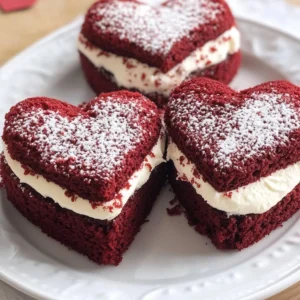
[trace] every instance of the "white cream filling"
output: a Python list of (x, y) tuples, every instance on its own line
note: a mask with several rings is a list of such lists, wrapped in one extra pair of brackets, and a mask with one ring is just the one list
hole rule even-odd
[(86, 56), (93, 65), (98, 68), (103, 68), (113, 74), (116, 84), (125, 88), (134, 88), (144, 93), (148, 94), (154, 92), (168, 96), (172, 90), (190, 76), (192, 73), (220, 63), (226, 59), (228, 55), (236, 53), (240, 48), (240, 34), (235, 26), (226, 31), (215, 40), (208, 42), (198, 49), (193, 52), (180, 63), (165, 74), (159, 69), (140, 62), (136, 59), (126, 58), (104, 51), (96, 46), (92, 46), (82, 34), (80, 34), (77, 45), (79, 51)]
[[(24, 169), (21, 164), (21, 163), (13, 159), (8, 152), (6, 144), (4, 142), (4, 155), (7, 163), (15, 175), (19, 178), (20, 182), (28, 185), (45, 198), (48, 197), (63, 208), (68, 209), (78, 214), (84, 215), (95, 219), (106, 220), (111, 220), (117, 217), (121, 213), (122, 209), (133, 194), (147, 182), (150, 176), (151, 172), (155, 167), (164, 162), (163, 155), (165, 147), (165, 137), (161, 135), (157, 142), (138, 170), (131, 176), (125, 188), (121, 189), (118, 193), (118, 198), (115, 197), (113, 200), (101, 203), (103, 204), (93, 208), (89, 201), (78, 196), (75, 196), (76, 200), (72, 202), (71, 198), (65, 195), (66, 190), (54, 183), (47, 181), (42, 175), (36, 175), (24, 174)], [(119, 203), (122, 205), (115, 205), (115, 203)]]
[[(172, 160), (178, 173), (178, 180), (184, 180), (191, 183), (197, 194), (201, 195), (204, 200), (211, 206), (230, 215), (262, 214), (272, 208), (297, 186), (300, 181), (300, 162), (291, 165), (284, 169), (277, 171), (266, 177), (262, 178), (258, 181), (232, 191), (224, 193), (216, 191), (209, 183), (204, 181), (199, 173), (197, 174), (196, 166), (179, 150), (175, 143), (170, 141), (167, 152), (167, 159)], [(194, 175), (196, 169), (196, 176)]]

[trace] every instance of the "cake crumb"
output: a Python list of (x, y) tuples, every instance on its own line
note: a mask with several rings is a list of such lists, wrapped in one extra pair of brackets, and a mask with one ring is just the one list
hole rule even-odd
[(170, 199), (169, 204), (172, 205), (173, 205), (178, 202), (178, 200), (176, 196), (171, 200)]
[(171, 208), (168, 208), (166, 209), (169, 216), (178, 216), (182, 214), (183, 213), (183, 209), (181, 205), (179, 204), (177, 204), (177, 205)]

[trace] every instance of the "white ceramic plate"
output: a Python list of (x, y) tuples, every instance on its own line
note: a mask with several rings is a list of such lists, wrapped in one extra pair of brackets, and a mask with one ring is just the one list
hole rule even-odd
[[(4, 193), (1, 194), (0, 211), (0, 279), (29, 295), (42, 299), (98, 300), (103, 299), (141, 299), (145, 300), (168, 299), (196, 299), (223, 300), (262, 299), (274, 294), (287, 287), (300, 278), (300, 226), (299, 213), (261, 242), (241, 252), (234, 251), (224, 252), (215, 249), (207, 238), (201, 236), (189, 227), (184, 216), (169, 217), (166, 212), (166, 208), (173, 195), (166, 187), (162, 192), (150, 216), (150, 222), (145, 225), (126, 254), (122, 263), (119, 267), (98, 266), (42, 234), (39, 230), (28, 222), (6, 201)], [(15, 58), (3, 67), (0, 72), (0, 127), (2, 132), (4, 115), (12, 105), (27, 97), (41, 95), (54, 97), (76, 104), (89, 100), (94, 96), (84, 79), (80, 68), (75, 42), (83, 19), (79, 19), (39, 42)], [(269, 80), (285, 78), (300, 85), (300, 66), (299, 61), (300, 41), (282, 33), (263, 26), (240, 19), (238, 23), (243, 36), (243, 64), (239, 74), (232, 84), (234, 88), (241, 89)]]

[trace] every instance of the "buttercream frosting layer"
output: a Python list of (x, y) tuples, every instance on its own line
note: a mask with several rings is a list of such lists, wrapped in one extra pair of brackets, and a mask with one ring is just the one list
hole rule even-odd
[(45, 198), (48, 197), (63, 208), (68, 209), (76, 213), (100, 220), (112, 220), (118, 216), (121, 213), (122, 209), (133, 194), (146, 183), (155, 167), (165, 162), (163, 155), (165, 147), (165, 137), (161, 134), (157, 142), (151, 151), (146, 157), (139, 169), (133, 173), (126, 184), (115, 196), (112, 200), (105, 202), (94, 202), (91, 204), (88, 199), (84, 199), (76, 195), (69, 196), (67, 190), (52, 182), (46, 180), (43, 176), (35, 174), (31, 174), (25, 170), (21, 163), (11, 157), (4, 142), (4, 155), (7, 163), (15, 175), (19, 178), (20, 182), (28, 185)]
[(146, 94), (155, 93), (161, 94), (168, 97), (171, 91), (189, 77), (192, 73), (197, 72), (209, 67), (220, 63), (226, 60), (228, 56), (238, 52), (240, 48), (240, 34), (236, 27), (233, 27), (226, 31), (215, 40), (208, 42), (201, 47), (193, 52), (180, 63), (166, 73), (155, 67), (151, 67), (135, 59), (122, 57), (103, 50), (90, 43), (81, 33), (79, 36), (77, 46), (79, 51), (97, 68), (102, 68), (112, 74), (113, 79), (118, 86), (130, 89), (136, 89)]
[(257, 181), (237, 189), (225, 192), (218, 192), (207, 182), (196, 168), (196, 167), (181, 151), (174, 142), (170, 141), (168, 146), (167, 155), (167, 159), (172, 160), (177, 171), (178, 175), (177, 179), (179, 180), (188, 181), (199, 195), (211, 206), (230, 215), (261, 214), (269, 210), (273, 207), (292, 191), (300, 182), (300, 162), (291, 165), (284, 169), (279, 170), (266, 177), (261, 178)]

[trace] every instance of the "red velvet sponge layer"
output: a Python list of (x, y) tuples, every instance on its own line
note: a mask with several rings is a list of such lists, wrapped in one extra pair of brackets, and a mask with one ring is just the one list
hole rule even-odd
[(99, 0), (87, 12), (81, 33), (93, 44), (106, 51), (120, 56), (134, 58), (151, 66), (156, 67), (165, 72), (171, 69), (196, 49), (199, 48), (209, 41), (214, 40), (223, 33), (235, 25), (235, 21), (231, 12), (227, 4), (224, 0), (200, 0), (196, 1), (186, 0), (166, 1), (159, 6), (154, 7), (134, 0)]
[(105, 264), (118, 265), (122, 260), (122, 255), (128, 248), (136, 236), (150, 211), (155, 200), (165, 182), (166, 169), (164, 164), (154, 169), (149, 179), (128, 201), (124, 207), (120, 215), (111, 221), (106, 221), (98, 220), (83, 216), (62, 208), (51, 199), (43, 197), (28, 186), (24, 184), (20, 184), (19, 180), (12, 172), (8, 165), (2, 160), (2, 173), (8, 199), (22, 215), (48, 235), (71, 249), (79, 252), (98, 264)]
[[(94, 66), (84, 55), (80, 53), (81, 65), (87, 81), (96, 94), (99, 94), (103, 92), (110, 92), (119, 90), (124, 88), (118, 86), (115, 82), (112, 74), (103, 69), (99, 69)], [(217, 80), (226, 84), (230, 83), (236, 74), (240, 66), (241, 60), (241, 54), (242, 53), (238, 52), (232, 55), (231, 55), (224, 61), (216, 65), (207, 68), (201, 71), (191, 74), (190, 78), (205, 77), (211, 78)], [(164, 107), (169, 99), (161, 94), (155, 93), (151, 93), (146, 95), (150, 99), (154, 101), (159, 107)]]
[(171, 162), (168, 167), (170, 183), (180, 203), (185, 210), (186, 216), (190, 225), (194, 227), (197, 232), (210, 238), (213, 244), (219, 249), (225, 250), (228, 249), (236, 249), (241, 250), (250, 246), (259, 241), (274, 230), (282, 225), (286, 221), (299, 211), (300, 207), (300, 184), (295, 187), (292, 191), (275, 206), (268, 211), (262, 214), (252, 214), (241, 216), (232, 216), (228, 217), (226, 213), (218, 210), (212, 207), (199, 195), (195, 191), (190, 183), (183, 181), (176, 180), (177, 174), (173, 164)]
[(98, 202), (111, 200), (126, 183), (132, 174), (138, 169), (157, 141), (160, 134), (161, 124), (159, 112), (155, 104), (141, 94), (127, 91), (120, 91), (112, 93), (102, 94), (84, 106), (78, 107), (53, 99), (43, 97), (27, 99), (14, 106), (6, 116), (4, 130), (3, 139), (12, 158), (18, 161), (27, 168), (29, 172), (38, 174), (66, 189), (71, 195), (75, 194), (90, 201)]
[(249, 89), (237, 92), (222, 83), (206, 78), (195, 78), (183, 83), (174, 90), (170, 97), (165, 114), (165, 121), (169, 136), (172, 140), (190, 161), (194, 163), (199, 173), (219, 192), (224, 192), (236, 189), (256, 181), (290, 165), (300, 160), (300, 88), (286, 81), (278, 81), (268, 82)]

